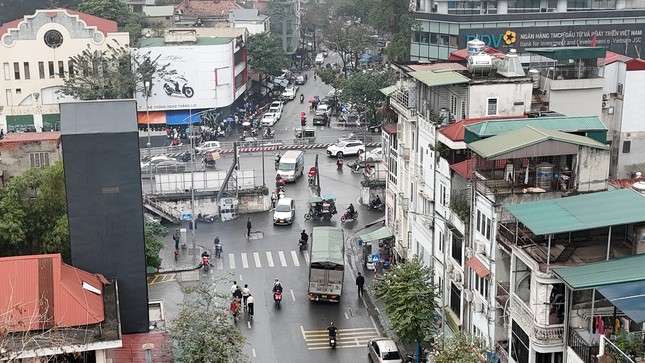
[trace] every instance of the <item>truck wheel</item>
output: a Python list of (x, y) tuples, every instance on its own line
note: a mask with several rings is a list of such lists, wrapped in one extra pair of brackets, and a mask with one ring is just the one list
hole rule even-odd
[(305, 220), (309, 220), (311, 217), (312, 216), (308, 213), (307, 212), (304, 216)]

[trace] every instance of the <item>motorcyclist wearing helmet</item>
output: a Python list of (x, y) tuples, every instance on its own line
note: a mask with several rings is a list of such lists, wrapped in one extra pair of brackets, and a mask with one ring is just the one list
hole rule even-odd
[(329, 336), (330, 337), (336, 337), (337, 332), (337, 328), (335, 327), (333, 322), (330, 322), (330, 326), (327, 328)]
[(301, 234), (300, 239), (301, 242), (306, 244), (308, 241), (309, 236), (308, 235), (305, 230), (302, 230)]
[(273, 287), (272, 291), (275, 292), (277, 291), (282, 292), (283, 290), (282, 284), (281, 283), (277, 277), (276, 277), (274, 281)]
[(347, 209), (348, 213), (350, 218), (353, 218), (355, 211), (354, 207), (352, 203), (350, 203)]

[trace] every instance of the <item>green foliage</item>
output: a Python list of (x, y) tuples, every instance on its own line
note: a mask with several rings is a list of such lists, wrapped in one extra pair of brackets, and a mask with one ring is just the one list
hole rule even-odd
[(329, 8), (328, 4), (314, 2), (310, 2), (303, 6), (301, 14), (301, 26), (304, 33), (313, 36), (314, 48), (318, 50), (317, 34), (321, 32), (328, 27), (329, 21)]
[(409, 52), (412, 29), (417, 25), (410, 7), (410, 2), (407, 0), (377, 0), (372, 7), (369, 15), (370, 25), (383, 32), (391, 34), (391, 39), (387, 51), (389, 59), (402, 62), (409, 60)]
[(451, 193), (450, 208), (455, 211), (457, 215), (462, 221), (467, 222), (469, 221), (470, 213), (470, 206), (468, 201), (468, 197), (466, 192), (462, 191), (463, 192), (459, 192)]
[(176, 75), (176, 70), (170, 69), (169, 64), (162, 65), (158, 63), (159, 56), (152, 58), (149, 52), (131, 53), (128, 47), (119, 45), (115, 40), (115, 45), (108, 44), (106, 50), (92, 50), (89, 46), (81, 53), (69, 58), (73, 71), (67, 75), (59, 92), (63, 94), (83, 100), (116, 99), (126, 99), (134, 97), (135, 92), (145, 92), (144, 81), (149, 80), (153, 83), (157, 80), (164, 81)]
[(331, 86), (334, 88), (340, 88), (344, 79), (343, 74), (339, 70), (328, 68), (318, 68), (315, 72), (322, 82)]
[(365, 49), (371, 46), (370, 30), (367, 26), (357, 23), (351, 23), (348, 25), (344, 22), (339, 20), (335, 20), (329, 23), (329, 27), (325, 34), (325, 40), (329, 48), (337, 51), (342, 59), (343, 67), (347, 67), (347, 61), (353, 59), (355, 67), (358, 59)]
[(237, 326), (232, 322), (232, 318), (228, 310), (230, 294), (224, 289), (225, 293), (218, 293), (214, 286), (225, 282), (221, 279), (211, 286), (203, 282), (183, 287), (182, 290), (186, 297), (184, 302), (179, 305), (181, 309), (176, 318), (172, 320), (169, 332), (174, 341), (173, 345), (175, 360), (185, 363), (212, 363), (249, 362), (248, 358), (242, 352), (246, 339)]
[(433, 282), (433, 271), (418, 258), (414, 258), (406, 262), (396, 265), (387, 273), (378, 277), (375, 281), (375, 295), (384, 302), (386, 312), (390, 319), (394, 331), (403, 342), (410, 343), (417, 341), (422, 342), (429, 341), (436, 329), (438, 318), (437, 313), (436, 288)]
[(340, 97), (342, 101), (349, 101), (361, 105), (367, 110), (366, 115), (367, 120), (371, 122), (376, 118), (377, 112), (381, 107), (386, 98), (380, 89), (390, 86), (394, 82), (393, 77), (389, 72), (383, 71), (370, 71), (366, 72), (356, 72), (351, 75), (341, 83), (340, 87), (342, 90)]
[(159, 253), (163, 247), (163, 243), (156, 237), (161, 236), (165, 236), (169, 233), (165, 227), (158, 223), (147, 222), (144, 224), (145, 250), (146, 265), (158, 269), (161, 267), (162, 260)]
[(267, 186), (256, 186), (250, 189), (243, 189), (238, 191), (238, 195), (267, 195), (269, 194), (269, 190)]
[(373, 6), (373, 2), (369, 0), (350, 0), (341, 2), (334, 7), (336, 8), (335, 15), (341, 17), (348, 18), (355, 22), (359, 22), (365, 24), (369, 23), (369, 16), (370, 10)]
[(478, 350), (476, 341), (469, 336), (458, 333), (456, 335), (449, 337), (441, 337), (435, 345), (439, 350), (437, 354), (432, 361), (436, 363), (465, 363), (484, 362), (486, 361), (481, 351)]
[(262, 75), (278, 76), (282, 73), (282, 69), (288, 67), (288, 60), (286, 55), (282, 49), (282, 44), (280, 39), (275, 36), (264, 33), (254, 34), (249, 36), (247, 42), (247, 50), (249, 58), (248, 62), (254, 71)]
[(67, 262), (70, 257), (70, 248), (63, 166), (62, 161), (58, 161), (53, 166), (45, 168), (31, 168), (21, 175), (11, 179), (0, 192), (0, 256), (7, 256), (52, 253), (61, 253)]
[(78, 11), (110, 20), (116, 21), (120, 31), (128, 31), (133, 42), (141, 36), (141, 30), (149, 24), (145, 15), (141, 13), (135, 13), (131, 12), (129, 7), (123, 0), (82, 0), (78, 7)]

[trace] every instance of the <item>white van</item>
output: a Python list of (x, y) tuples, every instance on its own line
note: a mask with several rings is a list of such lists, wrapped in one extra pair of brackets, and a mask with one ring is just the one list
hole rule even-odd
[(319, 53), (318, 55), (317, 53), (315, 60), (315, 64), (320, 65), (322, 65), (324, 62), (324, 57), (323, 53)]
[(299, 150), (290, 150), (285, 153), (280, 159), (277, 172), (285, 181), (294, 182), (301, 176), (303, 175), (304, 167), (304, 152)]

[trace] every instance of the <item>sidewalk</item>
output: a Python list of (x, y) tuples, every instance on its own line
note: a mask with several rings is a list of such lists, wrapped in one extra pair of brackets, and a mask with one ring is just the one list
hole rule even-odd
[[(180, 247), (178, 258), (175, 260), (174, 252), (174, 241), (172, 237), (176, 227), (173, 226), (168, 227), (168, 235), (165, 237), (158, 237), (159, 239), (164, 245), (159, 254), (162, 259), (162, 262), (158, 272), (161, 274), (194, 270), (201, 267), (201, 256), (203, 249), (200, 244), (199, 238), (196, 238), (196, 248), (195, 259), (193, 259), (193, 250), (190, 230), (188, 228), (187, 230), (188, 239), (185, 250)], [(204, 241), (200, 243), (204, 246)], [(178, 228), (185, 228), (182, 226)]]

